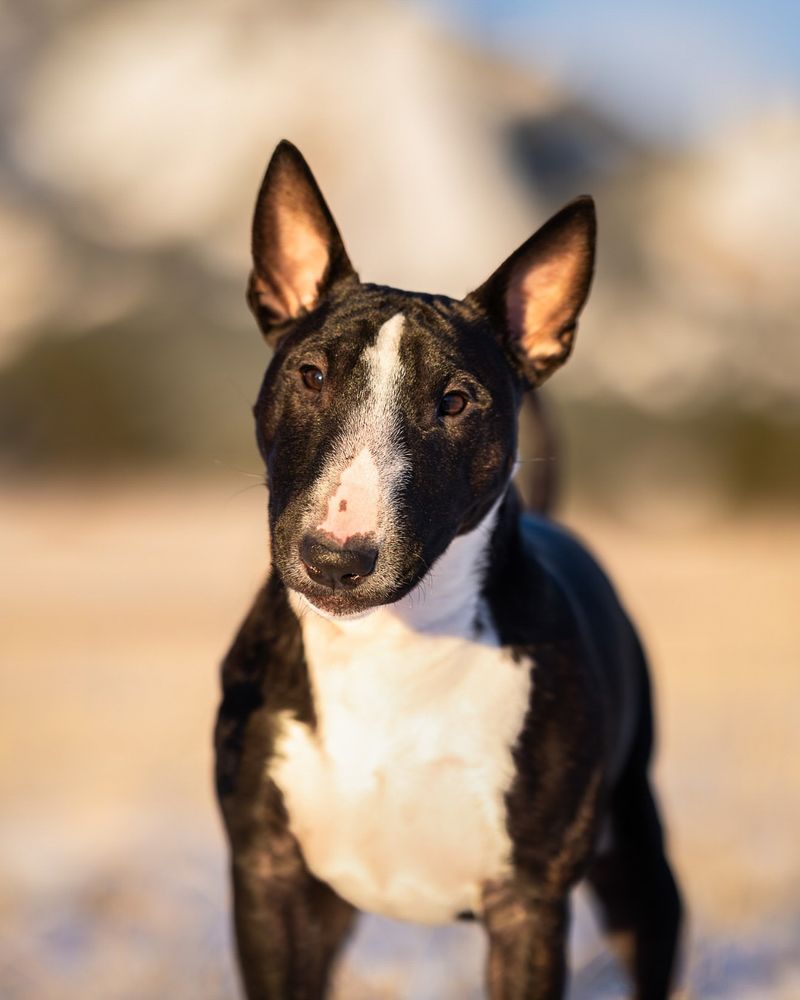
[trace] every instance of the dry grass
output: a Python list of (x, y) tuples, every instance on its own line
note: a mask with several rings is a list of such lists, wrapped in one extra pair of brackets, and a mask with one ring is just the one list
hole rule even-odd
[[(224, 849), (211, 794), (210, 731), (216, 698), (216, 662), (259, 580), (264, 563), (264, 494), (256, 489), (230, 499), (238, 486), (132, 484), (111, 489), (21, 489), (0, 494), (0, 550), (5, 571), (0, 578), (0, 798), (3, 804), (0, 868), (0, 984), (8, 1000), (198, 998), (233, 997), (235, 990), (228, 943)], [(727, 998), (800, 997), (800, 848), (800, 730), (796, 724), (800, 696), (800, 518), (766, 515), (661, 535), (574, 511), (568, 517), (608, 563), (648, 640), (658, 687), (661, 742), (658, 775), (676, 859), (694, 916), (690, 978), (695, 996)], [(473, 929), (444, 930), (424, 939), (386, 923), (364, 927), (359, 948), (342, 975), (341, 997), (476, 997), (482, 945)], [(619, 982), (579, 918), (575, 997), (619, 997)]]

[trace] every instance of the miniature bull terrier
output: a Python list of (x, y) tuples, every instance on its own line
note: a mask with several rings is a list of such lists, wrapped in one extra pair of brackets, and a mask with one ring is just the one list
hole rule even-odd
[(647, 666), (637, 634), (604, 573), (580, 543), (548, 519), (523, 511), (513, 484), (519, 407), (568, 357), (593, 273), (596, 225), (593, 200), (582, 196), (564, 207), (465, 299), (415, 293), (360, 282), (322, 194), (298, 149), (282, 141), (268, 166), (255, 208), (248, 301), (273, 354), (254, 408), (256, 438), (267, 473), (271, 569), (222, 666), (223, 697), (216, 728), (217, 788), (230, 845), (236, 937), (243, 987), (249, 1000), (317, 1000), (327, 995), (332, 967), (359, 910), (432, 925), (472, 916), (488, 935), (487, 994), (492, 1000), (555, 1000), (564, 996), (569, 892), (583, 878), (595, 895), (605, 927), (623, 953), (638, 1000), (663, 1000), (669, 993), (682, 911), (648, 775), (653, 725)]

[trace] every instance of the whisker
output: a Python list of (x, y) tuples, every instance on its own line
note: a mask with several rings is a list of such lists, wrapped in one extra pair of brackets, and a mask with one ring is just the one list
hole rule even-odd
[(255, 478), (263, 481), (264, 477), (263, 472), (255, 472), (257, 473), (242, 469), (227, 462), (219, 459), (214, 459), (213, 464), (219, 467), (236, 472), (248, 477)]
[(251, 489), (262, 487), (266, 487), (267, 485), (266, 481), (262, 478), (259, 482), (247, 484), (227, 497), (226, 503), (229, 503)]

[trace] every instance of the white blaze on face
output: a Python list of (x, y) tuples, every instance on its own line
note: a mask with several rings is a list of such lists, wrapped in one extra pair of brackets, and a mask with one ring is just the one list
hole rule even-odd
[(402, 370), (398, 355), (405, 317), (399, 312), (380, 327), (375, 344), (365, 350), (364, 356), (367, 370), (366, 393), (349, 419), (341, 438), (319, 481), (325, 497), (322, 506), (325, 518), (316, 528), (342, 545), (354, 535), (369, 535), (378, 538), (391, 518), (392, 503), (408, 464), (399, 449), (396, 391)]

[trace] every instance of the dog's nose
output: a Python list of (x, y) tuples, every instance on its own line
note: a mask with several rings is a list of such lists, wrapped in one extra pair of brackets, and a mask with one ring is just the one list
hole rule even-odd
[(311, 535), (306, 535), (300, 545), (300, 556), (311, 579), (333, 589), (352, 589), (373, 572), (378, 554), (377, 549), (365, 545), (351, 546), (343, 548), (320, 540)]

